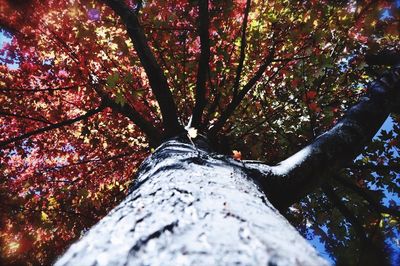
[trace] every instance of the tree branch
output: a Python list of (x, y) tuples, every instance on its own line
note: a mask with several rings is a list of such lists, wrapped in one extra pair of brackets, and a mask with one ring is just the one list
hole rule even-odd
[(367, 239), (367, 235), (364, 228), (359, 220), (353, 213), (342, 201), (338, 196), (330, 185), (325, 185), (322, 186), (322, 191), (326, 194), (329, 199), (333, 204), (352, 225), (355, 231), (362, 242), (365, 242)]
[(383, 204), (379, 202), (370, 195), (367, 190), (361, 188), (356, 185), (343, 177), (339, 175), (338, 175), (333, 179), (335, 180), (342, 185), (347, 188), (351, 190), (359, 195), (369, 203), (375, 210), (376, 211), (380, 213), (387, 213), (397, 217), (400, 218), (400, 211), (389, 207), (384, 206)]
[(33, 93), (40, 92), (49, 92), (56, 91), (69, 90), (77, 88), (84, 84), (76, 84), (72, 85), (64, 87), (49, 88), (41, 89), (25, 89), (7, 88), (0, 88), (0, 91), (7, 92), (29, 92)]
[(206, 99), (206, 85), (207, 77), (209, 69), (210, 49), (209, 30), (209, 19), (208, 4), (208, 0), (198, 0), (199, 12), (199, 30), (198, 28), (200, 38), (201, 52), (198, 67), (196, 87), (195, 98), (196, 102), (193, 110), (192, 121), (192, 126), (198, 128), (199, 128), (202, 119), (202, 115), (207, 102)]
[(238, 67), (236, 71), (236, 76), (233, 88), (233, 93), (235, 96), (238, 92), (241, 78), (245, 56), (245, 50), (247, 45), (246, 36), (246, 32), (248, 20), (249, 11), (250, 11), (251, 0), (247, 0), (245, 9), (244, 14), (243, 25), (241, 38), (240, 53), (239, 62)]
[(400, 61), (400, 53), (395, 51), (385, 50), (384, 50), (376, 54), (367, 54), (365, 57), (366, 63), (369, 65), (381, 65), (392, 66), (398, 64)]
[(117, 0), (101, 0), (107, 5), (120, 17), (127, 28), (127, 31), (132, 41), (139, 58), (149, 80), (150, 85), (158, 103), (159, 104), (163, 121), (166, 137), (168, 137), (176, 135), (183, 131), (183, 127), (179, 124), (178, 119), (176, 106), (166, 78), (163, 72), (151, 50), (148, 44), (148, 42), (135, 12), (128, 7), (123, 1)]
[[(56, 171), (61, 169), (73, 167), (78, 166), (85, 164), (88, 164), (93, 163), (98, 165), (99, 164), (105, 164), (106, 162), (116, 160), (133, 154), (142, 151), (146, 150), (144, 149), (140, 150), (137, 150), (123, 153), (108, 157), (102, 158), (82, 160), (72, 163), (63, 165), (48, 167), (44, 167), (40, 169), (38, 169), (42, 172), (47, 172)], [(52, 182), (73, 182), (70, 180), (52, 180)]]
[(316, 138), (313, 142), (292, 156), (275, 166), (270, 166), (258, 164), (245, 164), (251, 170), (255, 170), (254, 177), (258, 180), (273, 203), (279, 210), (284, 210), (321, 185), (323, 181), (340, 169), (347, 166), (363, 149), (367, 145), (386, 119), (390, 112), (395, 112), (399, 110), (400, 98), (400, 69), (398, 68), (386, 73), (379, 79), (369, 85), (369, 91), (367, 95), (360, 100), (360, 102), (348, 110), (345, 115), (332, 129)]
[(24, 119), (30, 120), (47, 124), (51, 124), (50, 122), (43, 119), (32, 117), (16, 114), (3, 111), (0, 110), (0, 116), (9, 116)]
[(395, 164), (393, 165), (386, 165), (367, 163), (369, 164), (356, 164), (349, 166), (350, 169), (363, 170), (370, 170), (374, 172), (383, 171), (389, 171), (400, 172), (400, 165)]
[(303, 56), (295, 57), (295, 56), (288, 58), (277, 58), (272, 60), (272, 62), (281, 62), (294, 61), (307, 59), (311, 57), (311, 55), (307, 55), (309, 56)]
[(272, 48), (268, 55), (255, 74), (243, 87), (241, 91), (240, 91), (235, 95), (234, 93), (232, 101), (228, 105), (224, 112), (222, 113), (220, 117), (210, 130), (209, 135), (211, 138), (216, 135), (217, 132), (223, 127), (226, 122), (234, 112), (241, 102), (245, 96), (253, 87), (259, 80), (262, 76), (265, 71), (270, 64), (272, 62), (275, 50), (276, 49)]
[(149, 145), (152, 147), (156, 147), (160, 144), (161, 144), (160, 132), (148, 121), (138, 112), (132, 107), (128, 104), (121, 105), (116, 103), (110, 98), (108, 98), (105, 103), (113, 109), (127, 117), (139, 127), (148, 138), (149, 140)]
[(161, 139), (160, 132), (148, 121), (137, 111), (131, 106), (128, 104), (120, 105), (122, 104), (117, 103), (105, 92), (99, 87), (99, 84), (92, 80), (93, 88), (97, 93), (103, 100), (105, 105), (128, 118), (140, 128), (146, 136), (148, 138), (150, 147), (156, 147), (161, 144)]
[(0, 147), (3, 147), (8, 145), (17, 141), (23, 140), (32, 136), (36, 135), (55, 129), (70, 125), (76, 122), (83, 120), (92, 116), (102, 111), (106, 106), (102, 103), (98, 108), (87, 111), (86, 114), (79, 116), (75, 118), (52, 124), (46, 127), (41, 128), (21, 135), (7, 140), (3, 141), (0, 142)]

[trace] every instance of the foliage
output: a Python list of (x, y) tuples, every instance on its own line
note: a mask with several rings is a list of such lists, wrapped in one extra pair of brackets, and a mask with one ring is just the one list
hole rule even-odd
[[(0, 248), (2, 260), (7, 263), (48, 264), (72, 241), (102, 217), (125, 195), (140, 161), (150, 153), (151, 137), (166, 131), (162, 123), (163, 107), (151, 85), (139, 52), (127, 33), (124, 21), (104, 2), (91, 0), (57, 1), (51, 0), (9, 1), (1, 0), (0, 28), (13, 39), (0, 50), (0, 158), (1, 162), (0, 191)], [(352, 104), (364, 93), (366, 84), (382, 69), (365, 65), (364, 55), (386, 48), (399, 48), (398, 15), (396, 4), (389, 1), (321, 1), (209, 0), (208, 9), (209, 23), (208, 38), (199, 39), (199, 10), (197, 0), (126, 1), (126, 5), (138, 16), (152, 51), (166, 78), (178, 111), (178, 120), (187, 125), (194, 108), (198, 91), (198, 68), (203, 70), (206, 105), (201, 125), (195, 125), (202, 133), (217, 125), (232, 102), (240, 101), (216, 133), (216, 142), (235, 151), (235, 158), (263, 160), (272, 165), (292, 154), (331, 127)], [(395, 202), (383, 205), (384, 189), (397, 196), (399, 192), (399, 118), (394, 116), (395, 125), (392, 130), (383, 132), (354, 163), (333, 178), (332, 186), (317, 191), (289, 209), (287, 216), (304, 234), (318, 235), (328, 251), (339, 262), (357, 263), (360, 257), (367, 256), (365, 243), (376, 249), (384, 250), (384, 241), (399, 236)], [(209, 66), (203, 69), (197, 64), (204, 54), (202, 48), (208, 40), (210, 49)]]

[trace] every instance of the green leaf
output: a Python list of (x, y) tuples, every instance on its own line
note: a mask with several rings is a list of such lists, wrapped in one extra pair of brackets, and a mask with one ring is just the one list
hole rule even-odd
[(119, 74), (117, 73), (115, 73), (107, 77), (107, 79), (106, 83), (108, 87), (114, 88), (116, 85), (119, 79)]
[(124, 77), (124, 81), (127, 83), (129, 83), (133, 82), (133, 77), (131, 73), (129, 73)]
[(120, 90), (118, 90), (116, 94), (115, 102), (118, 104), (120, 104), (122, 107), (126, 102), (123, 92)]

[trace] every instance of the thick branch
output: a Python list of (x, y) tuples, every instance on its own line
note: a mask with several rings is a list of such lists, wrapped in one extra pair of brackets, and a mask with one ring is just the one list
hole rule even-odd
[(232, 101), (228, 105), (224, 112), (223, 112), (218, 120), (213, 126), (210, 130), (209, 134), (211, 137), (216, 135), (217, 132), (224, 126), (226, 122), (234, 112), (241, 102), (246, 95), (261, 78), (263, 74), (272, 61), (274, 54), (274, 49), (272, 49), (267, 57), (261, 65), (253, 77), (244, 85), (242, 89), (238, 94), (234, 95)]
[(208, 0), (198, 0), (199, 12), (199, 30), (198, 28), (200, 38), (201, 52), (198, 67), (196, 89), (195, 97), (196, 101), (193, 111), (192, 122), (192, 126), (198, 128), (201, 122), (202, 115), (207, 102), (206, 99), (206, 85), (207, 77), (209, 70), (210, 49), (209, 30), (209, 19), (208, 4)]
[(134, 45), (135, 49), (147, 75), (149, 82), (160, 108), (164, 126), (167, 136), (171, 136), (176, 135), (183, 130), (182, 126), (179, 124), (178, 119), (176, 106), (166, 78), (163, 73), (163, 72), (151, 50), (148, 44), (148, 42), (137, 17), (134, 11), (129, 8), (123, 1), (115, 0), (104, 0), (105, 3), (120, 17), (127, 28), (127, 31)]
[(382, 65), (393, 66), (400, 63), (400, 54), (397, 52), (388, 50), (384, 50), (377, 54), (367, 54), (365, 57), (366, 63), (369, 65)]
[(292, 156), (273, 167), (250, 164), (245, 165), (262, 173), (259, 177), (259, 181), (277, 208), (284, 210), (293, 203), (296, 202), (322, 184), (323, 180), (328, 178), (335, 172), (351, 163), (357, 155), (361, 153), (363, 149), (371, 140), (386, 119), (390, 112), (399, 110), (400, 96), (400, 68), (387, 73), (380, 79), (369, 85), (369, 94), (362, 98), (359, 103), (349, 109), (345, 115), (332, 129), (316, 138), (313, 142)]
[(17, 141), (23, 140), (32, 136), (36, 135), (55, 129), (70, 125), (76, 122), (83, 120), (92, 116), (100, 112), (106, 107), (103, 103), (102, 105), (95, 109), (89, 111), (85, 113), (85, 114), (72, 119), (65, 120), (61, 122), (55, 123), (46, 127), (41, 128), (21, 135), (7, 140), (3, 141), (0, 142), (0, 147), (3, 147), (9, 144), (13, 143)]
[(137, 111), (131, 106), (128, 104), (120, 105), (122, 104), (117, 103), (105, 92), (101, 89), (97, 83), (93, 82), (93, 88), (103, 100), (105, 105), (116, 111), (129, 119), (134, 123), (141, 129), (148, 139), (150, 147), (156, 147), (161, 143), (161, 139), (160, 132), (148, 121)]
[(158, 130), (138, 112), (132, 107), (128, 104), (121, 105), (116, 103), (110, 98), (106, 99), (106, 104), (112, 108), (114, 110), (122, 114), (127, 117), (139, 127), (148, 138), (149, 139), (149, 143), (151, 147), (156, 147), (160, 144), (161, 144), (160, 134)]

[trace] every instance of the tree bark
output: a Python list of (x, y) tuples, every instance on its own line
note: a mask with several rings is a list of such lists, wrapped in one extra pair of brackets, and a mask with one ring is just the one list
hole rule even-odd
[(71, 246), (55, 265), (214, 265), (327, 265), (328, 263), (319, 256), (315, 250), (270, 203), (256, 183), (248, 174), (243, 163), (212, 152), (204, 139), (196, 140), (196, 147), (183, 138), (175, 138), (164, 143), (149, 157), (145, 160), (138, 171), (134, 186), (126, 199), (90, 230), (76, 243)]

